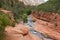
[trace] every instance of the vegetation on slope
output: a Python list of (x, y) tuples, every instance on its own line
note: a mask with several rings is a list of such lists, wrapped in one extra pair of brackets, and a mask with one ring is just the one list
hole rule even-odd
[[(20, 18), (21, 19), (25, 22), (27, 21), (27, 16), (30, 14), (31, 10), (39, 10), (40, 11), (41, 10), (47, 12), (55, 12), (60, 13), (60, 2), (59, 4), (60, 0), (50, 0), (45, 3), (35, 7), (33, 5), (32, 7), (28, 5), (29, 6), (25, 6), (22, 2), (20, 2), (17, 0), (0, 0), (0, 8), (5, 8), (3, 9), (9, 10), (13, 12), (15, 21), (18, 22), (19, 22)], [(4, 14), (5, 13), (0, 12), (0, 40), (1, 40), (5, 37), (3, 37), (4, 31), (5, 26), (10, 25), (11, 25), (10, 21), (10, 17), (9, 19), (8, 15)]]
[(60, 13), (60, 0), (51, 0), (47, 1), (47, 2), (36, 7), (37, 10), (41, 10), (47, 12), (55, 12)]
[(3, 12), (0, 11), (0, 40), (5, 40), (5, 35), (4, 30), (7, 25), (11, 25), (11, 20), (8, 16), (8, 15), (3, 13)]
[[(31, 11), (32, 7), (29, 6), (25, 6), (22, 2), (20, 2), (18, 0), (9, 0), (7, 1), (7, 0), (4, 1), (4, 0), (3, 1), (1, 0), (2, 3), (0, 4), (1, 5), (1, 8), (3, 8), (12, 11), (14, 15), (14, 17), (17, 22), (17, 19), (23, 19), (23, 17), (22, 17), (23, 15), (29, 15)], [(27, 18), (24, 18), (24, 19), (27, 19)], [(24, 22), (25, 20), (23, 20)], [(22, 15), (22, 16), (21, 15)]]
[[(0, 8), (2, 8), (13, 12), (14, 16), (15, 22), (19, 22), (19, 20), (21, 20), (25, 22), (27, 21), (27, 18), (30, 13), (30, 12), (32, 8), (33, 7), (27, 6), (26, 7), (23, 3), (18, 1), (19, 0), (0, 0)], [(4, 31), (5, 33), (4, 29), (7, 25), (11, 25), (11, 20), (9, 16), (10, 15), (5, 14), (2, 12), (0, 12), (0, 40), (5, 40), (5, 35)], [(14, 24), (13, 23), (13, 25), (14, 25)]]

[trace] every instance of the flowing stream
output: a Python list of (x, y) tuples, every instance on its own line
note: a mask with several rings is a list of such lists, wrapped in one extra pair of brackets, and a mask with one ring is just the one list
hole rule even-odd
[(43, 40), (53, 40), (53, 39), (45, 37), (43, 34), (35, 30), (34, 29), (34, 22), (33, 22), (31, 17), (29, 15), (27, 19), (28, 19), (28, 22), (26, 24), (30, 26), (30, 30), (29, 28), (30, 32), (31, 33), (38, 36), (39, 37)]

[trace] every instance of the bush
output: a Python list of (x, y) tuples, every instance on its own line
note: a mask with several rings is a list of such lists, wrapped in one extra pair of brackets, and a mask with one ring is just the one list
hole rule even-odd
[(0, 40), (5, 40), (5, 35), (4, 30), (6, 26), (11, 24), (11, 20), (7, 17), (9, 16), (0, 11)]

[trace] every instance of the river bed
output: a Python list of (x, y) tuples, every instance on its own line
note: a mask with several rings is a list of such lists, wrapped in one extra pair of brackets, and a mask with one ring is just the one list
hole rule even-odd
[(29, 25), (29, 29), (30, 33), (31, 33), (38, 36), (39, 37), (43, 40), (54, 40), (52, 38), (48, 38), (46, 37), (41, 33), (35, 30), (34, 29), (34, 22), (33, 22), (31, 17), (29, 15), (28, 18), (26, 19), (28, 19), (27, 23), (24, 24)]

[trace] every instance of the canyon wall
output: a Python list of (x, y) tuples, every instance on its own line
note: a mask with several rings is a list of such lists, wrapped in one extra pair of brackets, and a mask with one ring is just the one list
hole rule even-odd
[(32, 5), (30, 6), (35, 5), (33, 6), (38, 5), (39, 5), (45, 2), (44, 0), (18, 0), (24, 3), (26, 5)]

